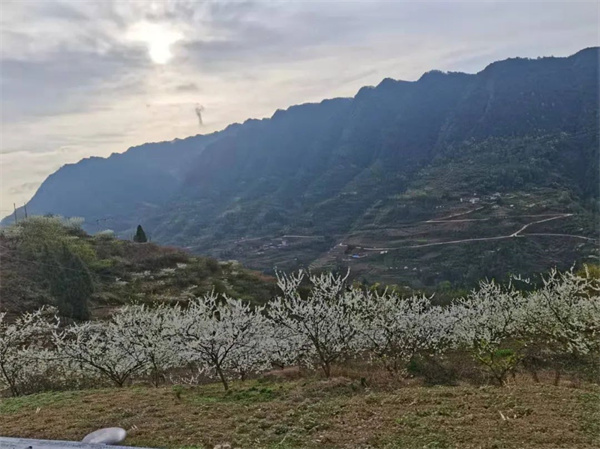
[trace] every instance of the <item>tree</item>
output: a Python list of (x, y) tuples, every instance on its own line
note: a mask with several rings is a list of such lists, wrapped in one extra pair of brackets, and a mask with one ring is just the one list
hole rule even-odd
[(266, 334), (261, 340), (262, 351), (273, 366), (283, 369), (287, 366), (299, 363), (303, 357), (307, 354), (310, 343), (305, 336), (292, 331), (290, 328), (279, 325), (273, 321), (269, 321)]
[(89, 322), (71, 325), (61, 332), (55, 331), (53, 335), (53, 340), (60, 354), (82, 370), (94, 372), (109, 379), (118, 387), (122, 387), (131, 376), (142, 371), (146, 365), (147, 360), (139, 348), (131, 344), (131, 340), (124, 335), (121, 323), (117, 320), (112, 320), (108, 322)]
[[(529, 340), (534, 341), (543, 341), (551, 351), (557, 353), (578, 356), (583, 356), (591, 354), (598, 360), (600, 356), (600, 280), (586, 265), (581, 272), (575, 273), (571, 270), (563, 273), (553, 270), (542, 281), (542, 286), (530, 293), (525, 307), (529, 329)], [(556, 372), (558, 379), (560, 371)]]
[(372, 353), (376, 358), (389, 372), (396, 373), (404, 371), (407, 364), (418, 352), (439, 353), (449, 347), (452, 341), (452, 328), (455, 321), (452, 315), (442, 308), (431, 304), (430, 298), (413, 296), (409, 298), (401, 298), (394, 294), (385, 293), (369, 295), (363, 309), (364, 313), (361, 325), (361, 332), (364, 348)]
[(147, 237), (141, 225), (138, 225), (137, 228), (136, 233), (133, 238), (134, 242), (140, 243), (144, 243), (147, 242)]
[(143, 361), (144, 366), (141, 371), (148, 372), (151, 376), (154, 385), (159, 386), (165, 370), (171, 367), (184, 365), (183, 360), (176, 351), (174, 340), (177, 329), (175, 322), (178, 310), (162, 304), (151, 310), (145, 306), (129, 306), (122, 309), (113, 315), (112, 320), (117, 328), (121, 329), (120, 337), (126, 345), (130, 346), (136, 355), (136, 359)]
[(478, 290), (474, 290), (469, 296), (459, 299), (457, 304), (452, 306), (451, 313), (455, 315), (456, 324), (454, 330), (458, 344), (470, 351), (476, 361), (485, 366), (500, 385), (504, 385), (508, 374), (514, 371), (520, 359), (520, 353), (511, 348), (501, 347), (510, 339), (517, 343), (522, 343), (527, 327), (525, 309), (527, 298), (510, 284), (505, 288), (492, 281), (481, 282)]
[(25, 256), (35, 256), (45, 247), (49, 247), (54, 251), (60, 250), (61, 246), (65, 244), (69, 245), (73, 243), (72, 236), (76, 235), (81, 232), (81, 225), (84, 219), (71, 218), (67, 219), (59, 216), (33, 216), (18, 222), (18, 224), (11, 226), (7, 229), (9, 235), (19, 238), (19, 250)]
[(247, 303), (214, 293), (190, 300), (187, 305), (131, 306), (120, 309), (107, 321), (75, 323), (59, 331), (56, 317), (48, 320), (47, 309), (21, 315), (12, 325), (0, 313), (0, 382), (15, 395), (23, 394), (44, 375), (66, 380), (75, 373), (100, 375), (121, 387), (135, 375), (150, 374), (155, 385), (159, 384), (166, 370), (192, 364), (200, 374), (218, 378), (227, 391), (231, 377), (240, 377), (276, 366), (282, 367), (306, 359), (330, 378), (332, 365), (348, 358), (369, 356), (394, 373), (402, 372), (415, 354), (438, 355), (449, 348), (463, 348), (503, 386), (522, 358), (522, 349), (542, 347), (560, 355), (589, 357), (596, 361), (600, 352), (600, 280), (586, 267), (582, 273), (552, 271), (537, 289), (518, 291), (511, 282), (507, 287), (486, 281), (477, 290), (445, 307), (432, 305), (431, 298), (415, 296), (406, 298), (376, 288), (348, 287), (345, 277), (332, 274), (309, 275), (310, 289), (303, 286), (304, 272), (288, 275), (278, 273), (278, 284), (283, 293), (266, 307), (253, 307)]
[(196, 361), (206, 372), (219, 378), (225, 390), (229, 388), (227, 372), (233, 370), (243, 377), (250, 372), (267, 367), (267, 361), (264, 357), (260, 357), (261, 351), (260, 340), (266, 332), (266, 323), (263, 314), (263, 308), (252, 309), (249, 304), (213, 293), (191, 301), (187, 309), (183, 310), (178, 318), (179, 328), (176, 334), (180, 336), (179, 342), (181, 354), (188, 360)]
[(278, 325), (286, 327), (294, 337), (310, 342), (310, 354), (322, 369), (326, 377), (331, 377), (331, 364), (350, 354), (357, 347), (358, 310), (360, 306), (362, 294), (360, 289), (347, 287), (346, 282), (348, 274), (344, 277), (335, 275), (331, 273), (309, 276), (312, 287), (306, 299), (301, 298), (299, 291), (305, 273), (301, 271), (294, 275), (278, 274), (278, 285), (284, 294), (271, 302), (268, 311), (269, 318)]
[(7, 322), (5, 313), (0, 313), (0, 384), (7, 385), (13, 397), (22, 394), (22, 387), (28, 380), (42, 373), (46, 367), (45, 363), (47, 352), (43, 347), (43, 343), (47, 340), (47, 336), (58, 326), (58, 319), (48, 319), (47, 315), (52, 313), (51, 309), (42, 308), (33, 313), (23, 313), (12, 325)]
[(86, 320), (90, 318), (90, 314), (88, 304), (88, 300), (94, 292), (94, 284), (91, 273), (78, 255), (73, 252), (66, 244), (64, 244), (58, 257), (54, 257), (51, 251), (46, 248), (44, 252), (44, 257), (46, 261), (46, 269), (47, 275), (50, 285), (50, 293), (56, 298), (58, 310), (61, 315), (78, 320)]

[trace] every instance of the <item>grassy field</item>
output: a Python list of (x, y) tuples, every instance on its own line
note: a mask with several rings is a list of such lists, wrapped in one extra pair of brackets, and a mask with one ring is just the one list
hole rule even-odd
[(0, 400), (0, 435), (22, 437), (79, 440), (87, 433), (100, 427), (120, 426), (128, 430), (127, 444), (169, 448), (210, 448), (227, 443), (240, 448), (492, 448), (498, 449), (519, 448), (600, 448), (600, 388), (590, 385), (551, 385), (546, 382), (535, 384), (523, 378), (507, 388), (487, 386), (443, 386), (427, 387), (414, 385), (385, 390), (362, 387), (361, 382), (339, 377), (330, 380), (308, 379), (279, 381), (257, 380), (236, 383), (226, 395), (217, 384), (194, 387), (168, 386), (157, 388), (137, 386), (120, 389), (104, 389), (47, 393)]

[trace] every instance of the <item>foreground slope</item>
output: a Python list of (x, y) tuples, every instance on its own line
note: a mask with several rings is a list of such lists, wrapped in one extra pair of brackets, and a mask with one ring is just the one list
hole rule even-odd
[(225, 394), (215, 385), (169, 388), (138, 387), (49, 393), (5, 399), (0, 404), (0, 427), (6, 436), (79, 440), (87, 433), (98, 428), (117, 425), (129, 430), (126, 444), (156, 447), (211, 449), (227, 443), (248, 449), (279, 448), (443, 448), (514, 449), (523, 447), (544, 449), (549, 447), (579, 449), (596, 447), (600, 437), (597, 387), (587, 385), (575, 389), (566, 382), (562, 385), (534, 384), (522, 380), (511, 388), (469, 386), (405, 387), (392, 390), (364, 389), (358, 380), (336, 378), (328, 381), (307, 380), (288, 382), (251, 381), (237, 384), (229, 394)]
[[(111, 180), (106, 172), (125, 166), (119, 161), (134, 153), (144, 160), (142, 146), (110, 160), (85, 161), (61, 170), (47, 180), (27, 207), (34, 212), (85, 216), (92, 229), (110, 228), (127, 235), (141, 221), (155, 240), (223, 258), (235, 258), (262, 270), (303, 266), (335, 268), (350, 265), (368, 281), (384, 280), (428, 287), (447, 281), (465, 286), (484, 276), (500, 277), (511, 271), (527, 274), (597, 257), (598, 147), (598, 48), (589, 48), (567, 58), (514, 59), (493, 63), (477, 74), (428, 72), (415, 82), (384, 80), (378, 86), (362, 88), (353, 99), (336, 99), (277, 111), (270, 120), (250, 120), (209, 136), (198, 136), (176, 142), (190, 152), (174, 150), (170, 142), (151, 147), (170, 162), (143, 176), (131, 170), (120, 180)], [(456, 214), (469, 213), (475, 208), (478, 214), (451, 224), (436, 223)], [(139, 189), (145, 194), (126, 198), (117, 192), (132, 192)], [(415, 253), (418, 245), (458, 241), (449, 245), (423, 246)], [(83, 177), (93, 179), (94, 190), (82, 182)], [(526, 232), (516, 232), (527, 224)]]

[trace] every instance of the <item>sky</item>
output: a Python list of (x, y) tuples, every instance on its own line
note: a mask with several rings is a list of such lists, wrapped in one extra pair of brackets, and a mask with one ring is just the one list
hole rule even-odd
[(303, 1), (77, 0), (73, 1), (27, 0), (2, 0), (0, 7), (0, 85), (1, 123), (0, 146), (0, 215), (7, 215), (14, 208), (28, 201), (45, 178), (61, 166), (91, 156), (106, 156), (146, 142), (170, 140), (219, 130), (234, 122), (271, 116), (278, 108), (340, 96), (354, 96), (361, 86), (378, 84), (385, 77), (414, 81), (431, 69), (476, 73), (493, 61), (514, 57), (567, 56), (587, 47), (599, 45), (599, 3), (594, 0), (585, 2), (523, 1), (394, 1)]

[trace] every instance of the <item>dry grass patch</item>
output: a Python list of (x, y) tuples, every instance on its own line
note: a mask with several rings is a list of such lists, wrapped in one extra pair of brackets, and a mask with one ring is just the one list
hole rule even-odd
[(580, 389), (523, 382), (507, 388), (462, 386), (450, 387), (423, 387), (413, 386), (387, 391), (373, 391), (350, 379), (338, 378), (330, 380), (307, 379), (286, 382), (252, 381), (235, 383), (230, 393), (224, 393), (217, 384), (195, 387), (139, 387), (39, 394), (20, 398), (3, 399), (0, 405), (0, 426), (3, 435), (26, 437), (77, 440), (98, 427), (119, 426), (129, 429), (128, 444), (172, 448), (210, 448), (226, 442), (242, 448), (459, 448), (592, 448), (600, 446), (600, 390), (595, 386), (585, 385)]

